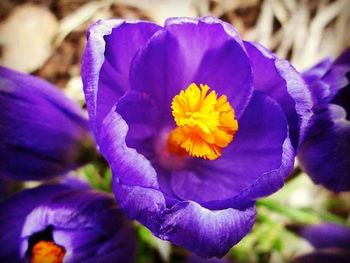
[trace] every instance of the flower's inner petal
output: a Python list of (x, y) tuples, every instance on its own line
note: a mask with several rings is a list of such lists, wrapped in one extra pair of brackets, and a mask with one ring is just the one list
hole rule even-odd
[(131, 63), (136, 53), (161, 26), (148, 22), (122, 22), (118, 20), (110, 20), (108, 21), (101, 21), (92, 27), (88, 40), (88, 45), (84, 56), (83, 65), (87, 75), (84, 79), (85, 91), (87, 99), (87, 104), (90, 117), (96, 126), (96, 130), (98, 131), (103, 120), (119, 98), (123, 95), (125, 91), (130, 89), (129, 84), (129, 72)]
[(202, 21), (197, 21), (175, 24), (170, 24), (162, 31), (158, 31), (142, 49), (137, 54), (132, 63), (130, 73), (131, 88), (149, 94), (161, 109), (163, 116), (169, 123), (173, 123), (170, 106), (172, 100), (180, 91), (185, 89), (192, 83), (205, 83), (210, 86), (214, 87), (219, 94), (225, 94), (227, 99), (236, 110), (236, 114), (238, 118), (243, 111), (251, 96), (252, 92), (252, 82), (251, 69), (247, 55), (237, 39), (227, 33), (221, 23), (216, 23), (208, 24)]
[(166, 198), (174, 198), (169, 182), (170, 178), (168, 169), (164, 169), (164, 164), (171, 164), (175, 167), (179, 164), (177, 156), (171, 157), (166, 151), (166, 137), (168, 132), (163, 130), (158, 107), (147, 94), (132, 91), (125, 94), (119, 101), (116, 106), (116, 110), (127, 124), (128, 128), (128, 131), (125, 139), (127, 147), (135, 149), (140, 154), (147, 158), (157, 172), (157, 180), (162, 191), (165, 195)]
[(34, 245), (31, 252), (32, 254), (31, 263), (62, 263), (65, 255), (65, 249), (62, 247), (50, 241), (40, 241)]
[(116, 106), (117, 111), (127, 123), (129, 128), (127, 136), (126, 142), (129, 147), (133, 147), (132, 142), (136, 140), (142, 140), (154, 137), (159, 131), (159, 127), (161, 123), (160, 117), (160, 113), (158, 107), (151, 99), (147, 94), (131, 91), (133, 92), (127, 92), (118, 102)]
[(177, 127), (171, 131), (168, 140), (168, 150), (172, 153), (183, 155), (187, 154), (194, 157), (199, 157), (211, 160), (217, 159), (221, 154), (222, 148), (226, 147), (233, 139), (234, 135), (238, 129), (238, 123), (235, 119), (235, 114), (233, 109), (228, 101), (225, 95), (218, 97), (216, 92), (213, 90), (208, 94), (210, 88), (206, 85), (197, 86), (194, 82), (184, 91), (182, 91), (174, 97), (171, 107), (173, 116)]
[(349, 71), (346, 75), (348, 83), (344, 88), (340, 89), (340, 90), (335, 96), (332, 100), (331, 103), (336, 104), (342, 107), (343, 107), (346, 112), (346, 119), (349, 120), (350, 120), (350, 73)]
[(275, 189), (274, 183), (280, 184), (281, 180), (277, 172), (275, 180), (267, 180), (263, 175), (272, 171), (280, 169), (282, 162), (283, 146), (284, 142), (288, 136), (288, 127), (285, 117), (278, 104), (273, 100), (267, 96), (261, 93), (255, 92), (250, 103), (240, 121), (239, 126), (239, 130), (235, 136), (234, 142), (224, 149), (221, 157), (213, 161), (209, 161), (198, 158), (193, 158), (188, 165), (187, 169), (172, 172), (171, 184), (174, 192), (179, 198), (196, 201), (204, 205), (208, 202), (228, 199), (240, 194), (246, 189), (255, 185), (254, 183), (259, 180), (259, 186), (262, 192), (266, 192), (269, 189)]

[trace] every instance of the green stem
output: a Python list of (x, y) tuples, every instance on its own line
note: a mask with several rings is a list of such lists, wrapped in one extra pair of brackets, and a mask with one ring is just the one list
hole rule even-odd
[(269, 199), (261, 199), (257, 201), (257, 206), (264, 207), (272, 211), (285, 216), (290, 219), (298, 223), (305, 224), (311, 224), (320, 223), (320, 221), (331, 222), (346, 225), (346, 220), (333, 214), (327, 213), (321, 213), (319, 214), (314, 211), (309, 211), (301, 210), (285, 206), (273, 200)]

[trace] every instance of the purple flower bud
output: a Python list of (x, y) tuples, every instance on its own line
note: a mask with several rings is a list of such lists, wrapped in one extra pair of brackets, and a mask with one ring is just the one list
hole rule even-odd
[(39, 78), (0, 67), (0, 103), (1, 107), (0, 116), (0, 175), (22, 180), (44, 180), (60, 175), (89, 161), (94, 157), (94, 143), (88, 129), (88, 124), (81, 109), (66, 97), (54, 86)]
[(99, 262), (103, 263), (116, 262), (129, 263), (133, 262), (135, 250), (135, 234), (133, 229), (126, 220), (112, 197), (104, 193), (90, 190), (75, 189), (61, 185), (45, 185), (37, 188), (26, 190), (5, 201), (0, 204), (0, 262), (16, 263), (24, 261), (33, 262), (41, 262), (36, 260), (49, 255), (58, 262), (76, 263), (81, 262)]

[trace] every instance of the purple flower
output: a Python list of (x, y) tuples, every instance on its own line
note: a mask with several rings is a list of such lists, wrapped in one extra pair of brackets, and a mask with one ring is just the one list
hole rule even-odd
[(308, 134), (300, 148), (298, 157), (303, 168), (316, 184), (320, 184), (333, 191), (337, 192), (350, 190), (350, 88), (350, 48), (332, 63), (329, 59), (323, 61), (303, 74), (310, 87), (315, 105), (313, 109), (314, 113), (313, 122), (309, 129)]
[(54, 86), (38, 78), (0, 67), (0, 103), (1, 107), (0, 116), (0, 175), (22, 180), (40, 180), (52, 178), (89, 161), (94, 156), (94, 144), (88, 129), (88, 124), (80, 108), (67, 98)]
[(322, 224), (304, 227), (300, 232), (300, 235), (310, 242), (316, 250), (310, 254), (304, 255), (298, 258), (292, 262), (299, 263), (313, 263), (334, 262), (341, 263), (350, 262), (350, 228), (342, 225), (331, 223), (324, 223)]
[(53, 260), (48, 262), (102, 262), (133, 262), (135, 247), (135, 237), (133, 229), (128, 223), (112, 197), (104, 193), (87, 190), (75, 189), (61, 185), (46, 185), (34, 189), (26, 190), (5, 201), (0, 204), (0, 261), (9, 263), (26, 262), (40, 262), (44, 258)]
[(98, 146), (112, 168), (114, 193), (120, 205), (132, 219), (137, 219), (159, 237), (185, 247), (203, 257), (222, 256), (249, 232), (255, 220), (255, 200), (279, 190), (293, 166), (294, 154), (310, 118), (311, 99), (302, 78), (287, 61), (277, 59), (271, 52), (256, 44), (242, 41), (234, 28), (230, 25), (212, 17), (198, 18), (172, 18), (167, 20), (164, 27), (143, 21), (106, 20), (95, 23), (88, 31), (88, 40), (82, 63), (82, 74), (88, 110)]

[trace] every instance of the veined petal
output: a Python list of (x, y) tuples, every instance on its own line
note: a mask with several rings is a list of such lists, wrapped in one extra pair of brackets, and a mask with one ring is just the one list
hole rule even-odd
[(166, 120), (173, 121), (169, 107), (174, 96), (188, 87), (191, 83), (204, 84), (209, 86), (220, 94), (225, 94), (231, 104), (235, 109), (237, 117), (241, 115), (249, 101), (253, 88), (251, 67), (246, 52), (237, 35), (227, 30), (228, 25), (213, 21), (206, 19), (180, 19), (167, 20), (164, 30), (158, 31), (142, 49), (138, 52), (131, 66), (130, 80), (132, 89), (147, 93), (160, 107)]
[(204, 258), (208, 258), (213, 256), (220, 257), (224, 256), (232, 246), (240, 241), (251, 229), (255, 221), (255, 208), (251, 207), (244, 210), (228, 209), (212, 211), (202, 207), (198, 203), (192, 202), (184, 202), (176, 205), (166, 211), (164, 215), (164, 222), (161, 227), (160, 232), (160, 237), (187, 248)]
[(306, 130), (309, 126), (312, 115), (312, 110), (313, 104), (311, 94), (306, 85), (300, 73), (297, 72), (287, 61), (279, 59), (271, 52), (259, 44), (250, 42), (244, 42), (253, 66), (254, 82), (255, 89), (265, 92), (280, 104), (287, 118), (289, 126), (291, 141), (296, 151), (299, 145), (305, 136)]
[(129, 87), (129, 73), (130, 65), (136, 53), (160, 27), (153, 23), (145, 21), (126, 21), (118, 19), (110, 19), (112, 20), (98, 21), (89, 28), (87, 35), (88, 40), (86, 48), (83, 55), (82, 64), (82, 76), (84, 87), (84, 91), (91, 123), (94, 128), (94, 132), (98, 134), (102, 122), (104, 118), (117, 101)]

